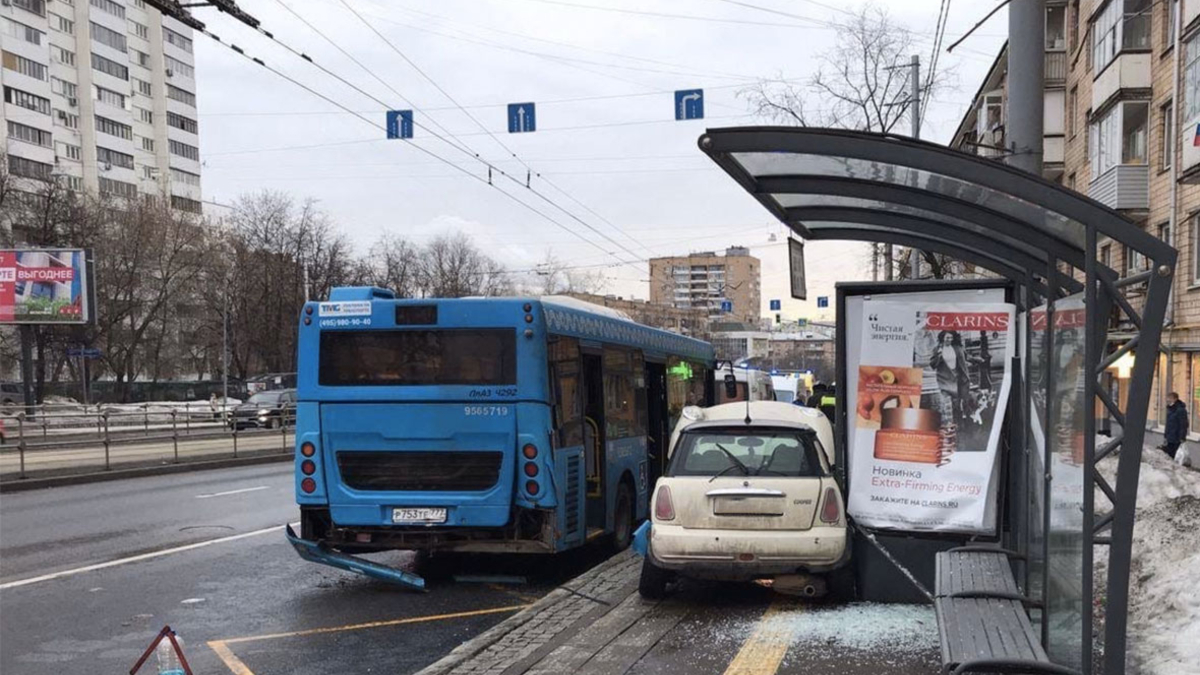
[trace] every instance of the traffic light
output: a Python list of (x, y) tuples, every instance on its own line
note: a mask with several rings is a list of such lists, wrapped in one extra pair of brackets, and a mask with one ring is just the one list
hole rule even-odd
[(775, 322), (777, 325), (782, 323), (781, 314), (777, 313), (776, 315), (775, 313)]

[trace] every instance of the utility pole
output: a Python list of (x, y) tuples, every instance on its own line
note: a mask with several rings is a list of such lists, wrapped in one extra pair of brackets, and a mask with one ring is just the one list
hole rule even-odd
[(1011, 0), (1008, 11), (1009, 27), (1007, 98), (1006, 145), (1010, 152), (1006, 163), (1027, 172), (1041, 176), (1043, 156), (1045, 25), (1045, 0)]
[[(919, 139), (921, 128), (922, 96), (920, 84), (920, 60), (919, 55), (915, 54), (911, 56), (910, 67), (911, 123), (911, 134), (914, 139)], [(909, 255), (910, 259), (910, 280), (917, 280), (919, 273), (920, 252), (914, 247), (910, 247)]]

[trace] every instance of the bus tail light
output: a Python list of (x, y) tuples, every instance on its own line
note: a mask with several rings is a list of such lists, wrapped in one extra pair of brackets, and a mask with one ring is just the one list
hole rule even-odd
[(832, 487), (827, 487), (825, 493), (820, 516), (820, 520), (825, 523), (835, 523), (839, 521), (841, 516), (841, 511), (836, 492)]
[(316, 449), (314, 444), (310, 442), (303, 442), (300, 449), (301, 454), (305, 457), (313, 457), (315, 453)]
[(537, 476), (539, 472), (539, 469), (536, 463), (531, 462), (527, 462), (524, 466), (524, 471), (525, 475), (532, 478)]
[(537, 457), (537, 448), (532, 444), (525, 444), (522, 450), (523, 456), (527, 459), (532, 460)]
[(317, 487), (316, 482), (313, 478), (307, 477), (302, 480), (300, 486), (303, 492), (307, 493), (311, 493), (315, 491)]
[(525, 487), (527, 493), (531, 495), (536, 495), (540, 489), (539, 484), (535, 481), (531, 480), (526, 482)]
[(301, 464), (301, 470), (306, 476), (310, 476), (315, 473), (316, 469), (315, 463), (311, 460), (304, 460)]
[(659, 520), (673, 520), (675, 516), (671, 494), (669, 487), (665, 485), (659, 487), (655, 501), (655, 518)]

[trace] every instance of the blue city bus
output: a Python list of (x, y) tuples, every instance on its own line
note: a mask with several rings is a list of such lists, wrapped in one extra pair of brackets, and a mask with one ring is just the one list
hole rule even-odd
[(664, 468), (670, 431), (685, 405), (706, 405), (712, 400), (714, 351), (709, 343), (635, 323), (617, 311), (565, 297), (530, 298), (396, 299), (393, 293), (376, 287), (334, 288), (327, 302), (307, 302), (301, 315), (298, 350), (295, 490), (301, 513), (301, 532), (288, 534), (303, 557), (372, 574), (368, 562), (347, 563), (351, 554), (388, 549), (556, 553), (606, 535), (619, 547), (627, 546), (635, 522), (647, 516), (649, 491)]

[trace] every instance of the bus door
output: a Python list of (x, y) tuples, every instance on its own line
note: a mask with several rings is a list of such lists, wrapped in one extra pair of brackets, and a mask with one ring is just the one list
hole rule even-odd
[(584, 413), (585, 417), (584, 434), (585, 467), (586, 475), (586, 522), (589, 529), (606, 527), (606, 508), (604, 476), (606, 463), (605, 411), (602, 354), (584, 349), (582, 354), (583, 368)]
[(646, 362), (645, 367), (647, 390), (648, 427), (647, 431), (648, 441), (647, 455), (649, 487), (652, 487), (665, 470), (669, 432), (665, 414), (667, 409), (666, 370), (665, 364)]

